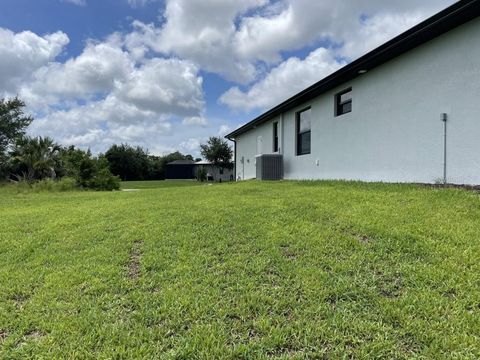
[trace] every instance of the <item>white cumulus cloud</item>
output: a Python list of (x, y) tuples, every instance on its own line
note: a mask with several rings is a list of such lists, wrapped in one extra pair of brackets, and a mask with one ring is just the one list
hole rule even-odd
[[(59, 62), (55, 59), (62, 48), (61, 43), (56, 49), (52, 44), (50, 53), (46, 51), (43, 61), (27, 62), (18, 71), (19, 80), (13, 89), (4, 88), (4, 92), (9, 96), (14, 96), (18, 93), (26, 102), (30, 111), (37, 115), (30, 129), (30, 134), (49, 136), (64, 144), (73, 144), (99, 152), (104, 150), (113, 143), (128, 142), (151, 148), (158, 152), (171, 148), (180, 142), (172, 138), (173, 123), (177, 122), (177, 132), (188, 133), (190, 128), (207, 126), (207, 120), (203, 118), (205, 107), (203, 88), (203, 80), (196, 65), (189, 61), (176, 58), (152, 58), (137, 62), (134, 56), (123, 48), (118, 36), (114, 35), (102, 42), (88, 41), (82, 53), (64, 62)], [(43, 39), (33, 34), (27, 34), (35, 39)], [(16, 34), (8, 33), (9, 38), (15, 38)], [(28, 75), (23, 74), (29, 68)], [(47, 39), (54, 39), (53, 34)], [(184, 126), (183, 131), (178, 126)]]
[(253, 63), (237, 57), (235, 46), (232, 41), (235, 31), (234, 20), (248, 10), (267, 4), (267, 0), (225, 0), (221, 1), (215, 0), (167, 0), (164, 17), (166, 22), (159, 28), (152, 24), (145, 24), (139, 21), (134, 22), (136, 30), (127, 37), (127, 46), (141, 53), (142, 50), (151, 49), (159, 53), (174, 55), (192, 60), (204, 70), (221, 74), (225, 78), (240, 82), (249, 82), (255, 78), (257, 71)]
[(255, 84), (246, 91), (242, 91), (237, 87), (233, 87), (221, 96), (220, 102), (233, 108), (248, 112), (254, 109), (263, 109), (272, 107), (298, 92), (311, 85), (320, 79), (333, 72), (345, 64), (336, 60), (332, 52), (323, 48), (319, 48), (311, 53), (304, 60), (294, 57), (292, 57), (271, 70), (265, 78)]
[(175, 114), (181, 116), (193, 116), (201, 112), (204, 106), (202, 86), (202, 77), (198, 76), (198, 69), (191, 62), (175, 59), (152, 59), (140, 68), (134, 70), (130, 75), (127, 81), (120, 83), (115, 91), (119, 99), (134, 105), (142, 109), (170, 114)]
[[(420, 4), (412, 0), (392, 3), (386, 3), (375, 0), (360, 2), (335, 1), (286, 0), (275, 4), (269, 16), (258, 14), (243, 18), (234, 39), (239, 54), (246, 58), (273, 64), (264, 75), (246, 89), (242, 90), (237, 86), (232, 87), (220, 97), (220, 102), (232, 108), (248, 112), (252, 110), (266, 110), (325, 77), (350, 61), (364, 54), (411, 27), (439, 9), (448, 5), (451, 1), (439, 1)], [(327, 48), (321, 46), (312, 52), (304, 59), (292, 57), (282, 61), (281, 50), (296, 50), (316, 42), (321, 41), (328, 44)]]
[(0, 92), (16, 92), (20, 84), (29, 80), (33, 72), (46, 65), (57, 57), (64, 49), (69, 42), (68, 36), (62, 32), (58, 32), (41, 36), (29, 31), (15, 33), (7, 29), (0, 28)]
[(130, 75), (134, 70), (134, 64), (127, 53), (114, 44), (105, 42), (96, 44), (92, 43), (88, 43), (85, 49), (79, 56), (69, 59), (65, 63), (53, 62), (39, 69), (33, 74), (34, 80), (29, 86), (29, 91), (35, 93), (48, 93), (52, 95), (61, 96), (65, 98), (89, 97), (101, 93), (107, 93), (113, 90), (118, 82), (126, 81)]

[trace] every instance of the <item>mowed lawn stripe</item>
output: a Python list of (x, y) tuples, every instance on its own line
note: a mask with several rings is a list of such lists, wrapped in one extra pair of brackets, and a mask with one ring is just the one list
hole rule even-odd
[(157, 188), (147, 184), (137, 192), (96, 193), (92, 192), (20, 194), (1, 188), (1, 201), (9, 205), (2, 210), (0, 250), (0, 285), (4, 290), (0, 295), (0, 357), (93, 358), (337, 358), (342, 356), (393, 358), (474, 358), (480, 356), (480, 266), (477, 258), (480, 253), (480, 198), (477, 193), (454, 189), (442, 190), (416, 186), (326, 182), (290, 182), (272, 183), (248, 182), (235, 184)]

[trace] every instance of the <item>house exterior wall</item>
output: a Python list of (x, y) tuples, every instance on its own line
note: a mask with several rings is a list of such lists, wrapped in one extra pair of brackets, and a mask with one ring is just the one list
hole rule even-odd
[(278, 121), (279, 151), (282, 154), (282, 137), (283, 133), (282, 128), (282, 117), (280, 116), (258, 126), (257, 128), (250, 131), (239, 136), (237, 140), (237, 158), (235, 162), (237, 179), (243, 180), (255, 178), (256, 176), (256, 156), (264, 154), (273, 154), (273, 123)]
[[(283, 154), (286, 179), (336, 179), (391, 182), (412, 182), (433, 183), (443, 179), (444, 146), (444, 125), (440, 117), (442, 113), (447, 113), (447, 180), (452, 183), (467, 184), (480, 184), (480, 54), (480, 20), (477, 18), (360, 76), (355, 79), (273, 119), (237, 136), (237, 177), (244, 179), (255, 178), (255, 155), (273, 152), (273, 121), (279, 121), (279, 143)], [(309, 106), (312, 110), (311, 141), (311, 155), (296, 156), (295, 114)], [(338, 117), (334, 116), (334, 95), (349, 87), (353, 88), (353, 112)], [(261, 138), (261, 149), (257, 151), (259, 140)]]
[(207, 174), (208, 174), (212, 175), (215, 181), (219, 181), (226, 182), (231, 181), (233, 178), (233, 169), (231, 169), (223, 168), (223, 174), (221, 174), (220, 168), (212, 165), (197, 165), (197, 168), (202, 167), (206, 170)]

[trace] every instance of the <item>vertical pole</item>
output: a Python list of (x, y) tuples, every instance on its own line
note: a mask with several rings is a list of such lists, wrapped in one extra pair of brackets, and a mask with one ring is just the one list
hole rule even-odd
[(448, 117), (446, 113), (442, 113), (441, 115), (441, 119), (444, 125), (444, 147), (443, 172), (443, 183), (447, 185), (447, 119)]

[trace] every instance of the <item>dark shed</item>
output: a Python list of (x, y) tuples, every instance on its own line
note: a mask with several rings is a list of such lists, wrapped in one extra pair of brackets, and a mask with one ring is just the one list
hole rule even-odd
[(183, 179), (195, 179), (195, 162), (190, 160), (178, 160), (167, 164), (166, 167), (166, 180)]

